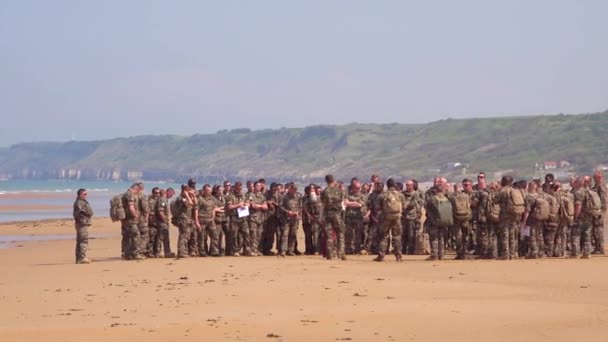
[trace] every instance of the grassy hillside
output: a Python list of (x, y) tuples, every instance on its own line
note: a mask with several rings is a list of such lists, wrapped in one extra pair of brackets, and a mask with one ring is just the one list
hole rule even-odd
[(492, 171), (512, 169), (521, 174), (534, 173), (534, 163), (546, 160), (569, 160), (578, 170), (587, 171), (608, 160), (608, 111), (594, 114), (454, 120), (450, 119), (421, 125), (391, 124), (352, 124), (341, 126), (315, 126), (300, 128), (252, 131), (248, 129), (223, 130), (215, 134), (199, 134), (187, 137), (167, 135), (159, 136), (142, 136), (91, 142), (41, 143), (18, 144), (0, 151), (0, 172), (15, 174), (26, 168), (46, 171), (64, 168), (89, 169), (142, 170), (144, 177), (154, 175), (226, 177), (318, 178), (329, 172), (344, 177), (377, 173), (384, 175), (421, 177), (450, 162), (458, 162), (468, 165), (468, 169)]

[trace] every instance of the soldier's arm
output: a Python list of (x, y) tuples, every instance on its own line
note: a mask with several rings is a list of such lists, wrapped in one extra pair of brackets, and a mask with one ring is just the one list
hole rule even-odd
[[(163, 222), (167, 222), (167, 219), (165, 215), (165, 209), (161, 204), (162, 200), (158, 200), (155, 207), (155, 211), (158, 215), (159, 216), (161, 221)], [(167, 205), (166, 203), (165, 205)]]
[(139, 216), (136, 207), (135, 209), (135, 204), (133, 202), (129, 202), (129, 206), (128, 208), (132, 217), (137, 218)]

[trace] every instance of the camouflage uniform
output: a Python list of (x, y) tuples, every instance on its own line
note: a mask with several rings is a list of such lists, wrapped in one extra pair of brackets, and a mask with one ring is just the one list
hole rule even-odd
[(444, 227), (440, 226), (435, 223), (439, 218), (434, 217), (434, 212), (433, 208), (435, 205), (434, 198), (437, 194), (442, 195), (436, 188), (430, 188), (425, 194), (425, 208), (427, 217), (425, 223), (427, 227), (430, 240), (430, 259), (442, 260), (445, 254), (446, 240), (448, 231), (448, 227)]
[(373, 253), (378, 253), (378, 243), (379, 239), (378, 235), (381, 230), (382, 222), (382, 218), (381, 197), (384, 192), (377, 192), (373, 191), (368, 197), (367, 205), (370, 210), (370, 216), (369, 229), (366, 235), (364, 245), (364, 249)]
[(402, 217), (402, 220), (404, 224), (403, 228), (402, 241), (403, 244), (402, 253), (411, 255), (415, 254), (416, 244), (416, 237), (420, 232), (419, 220), (421, 215), (421, 209), (419, 195), (418, 191), (412, 191), (410, 192), (404, 191), (403, 194), (407, 204), (404, 208), (404, 213)]
[(121, 221), (122, 241), (122, 247), (125, 258), (132, 258), (139, 257), (140, 253), (139, 247), (141, 246), (140, 239), (140, 229), (139, 231), (140, 216), (134, 217), (129, 209), (129, 205), (133, 205), (137, 213), (139, 214), (138, 210), (139, 206), (139, 197), (133, 194), (130, 188), (122, 197), (123, 206), (125, 209), (126, 218)]
[(175, 199), (177, 207), (177, 217), (175, 218), (179, 231), (177, 250), (178, 256), (181, 258), (189, 256), (189, 246), (188, 244), (192, 234), (192, 230), (194, 230), (193, 213), (194, 206), (188, 202), (182, 195)]
[[(344, 223), (342, 217), (343, 208), (342, 207), (342, 200), (344, 197), (343, 191), (336, 187), (332, 186), (328, 186), (321, 194), (321, 198), (323, 205), (323, 211), (325, 227), (327, 239), (326, 244), (327, 248), (326, 255), (329, 260), (336, 257), (342, 258), (345, 257), (345, 240)], [(337, 241), (334, 240), (334, 233)]]
[[(250, 210), (249, 223), (249, 227), (251, 246), (252, 251), (256, 253), (262, 253), (262, 235), (264, 231), (264, 222), (265, 212), (263, 211), (254, 209), (250, 207), (249, 212)], [(265, 198), (262, 193), (250, 192), (246, 192), (246, 198), (249, 203), (254, 203), (258, 205), (262, 205), (266, 202)]]
[(156, 213), (156, 203), (158, 198), (154, 196), (148, 196), (147, 202), (148, 202), (149, 213), (148, 218), (148, 228), (149, 234), (148, 232), (149, 237), (148, 242), (146, 248), (146, 254), (149, 256), (156, 256), (154, 249), (154, 242), (156, 241), (158, 232), (158, 221)]
[(321, 254), (320, 243), (319, 215), (321, 209), (319, 199), (315, 201), (307, 194), (303, 199), (303, 208), (305, 209), (303, 217), (303, 227), (305, 235), (305, 248), (306, 254)]
[[(278, 214), (276, 207), (277, 207), (281, 204), (282, 196), (278, 191), (273, 192), (269, 190), (266, 194), (266, 199), (268, 203), (269, 201), (266, 220), (266, 224), (264, 227), (263, 240), (263, 255), (270, 255), (274, 246), (275, 241), (276, 237), (279, 232), (279, 226), (280, 226)], [(277, 246), (277, 251), (281, 247)]]
[[(219, 233), (214, 220), (214, 211), (217, 207), (212, 195), (207, 196), (199, 195), (197, 197), (198, 213), (198, 217), (201, 229), (198, 235), (197, 245), (198, 249), (198, 255), (203, 256), (210, 255), (215, 256), (219, 256)], [(209, 239), (209, 244), (207, 243), (207, 239)]]
[[(556, 250), (556, 245), (555, 243), (558, 225), (558, 221), (556, 216), (555, 220), (551, 219), (547, 220), (543, 225), (543, 244), (544, 248), (540, 253), (544, 252), (545, 255), (551, 257), (555, 256)], [(559, 203), (558, 198), (554, 193), (543, 192), (542, 194), (545, 198), (550, 204), (551, 209), (553, 205), (557, 205), (559, 209)]]
[[(280, 250), (282, 255), (288, 254), (289, 255), (294, 255), (298, 227), (300, 221), (302, 202), (302, 196), (298, 193), (293, 194), (287, 193), (283, 198), (280, 208), (281, 226), (281, 246)], [(299, 212), (297, 217), (291, 217), (287, 215), (287, 211)]]
[[(401, 218), (402, 212), (408, 205), (403, 194), (391, 186), (381, 197), (382, 217), (383, 217), (382, 224), (378, 233), (379, 242), (378, 245), (378, 257), (383, 258), (388, 247), (389, 234), (392, 236), (392, 242), (393, 252), (398, 260), (401, 260), (402, 247), (401, 244), (401, 237), (402, 233)], [(390, 196), (394, 196), (401, 202), (400, 205), (402, 209), (397, 213), (387, 213), (388, 203)]]
[(592, 235), (594, 239), (594, 254), (604, 254), (604, 220), (605, 214), (607, 210), (607, 206), (606, 202), (608, 197), (606, 184), (602, 183), (596, 183), (592, 190), (598, 193), (601, 201), (601, 216), (592, 218)]
[[(167, 257), (171, 255), (170, 239), (169, 233), (170, 211), (169, 204), (166, 196), (161, 196), (156, 201), (153, 213), (156, 217), (157, 227), (157, 233), (154, 242), (153, 252), (157, 257), (161, 255), (161, 247), (164, 252), (164, 255)], [(160, 215), (161, 211), (164, 215), (165, 221), (162, 220)]]
[(522, 218), (512, 214), (508, 209), (508, 201), (511, 201), (509, 191), (521, 191), (510, 186), (505, 186), (495, 194), (494, 201), (500, 205), (500, 216), (497, 235), (499, 252), (498, 255), (501, 259), (512, 259), (517, 257), (518, 245), (517, 231), (519, 230), (519, 226)]
[(533, 211), (537, 205), (537, 200), (544, 195), (537, 192), (532, 193), (528, 193), (525, 199), (526, 207), (526, 211), (529, 215), (527, 220), (526, 225), (530, 227), (530, 235), (528, 245), (528, 253), (527, 258), (538, 258), (544, 256), (543, 241), (542, 233), (543, 233), (544, 222), (536, 219), (531, 215)]
[[(454, 224), (450, 228), (452, 235), (455, 239), (456, 243), (456, 259), (461, 260), (465, 259), (466, 255), (467, 247), (469, 247), (468, 243), (471, 232), (471, 222), (472, 212), (470, 209), (470, 203), (469, 208), (470, 216), (465, 219), (460, 219), (455, 216), (454, 219)], [(449, 197), (452, 203), (453, 208), (457, 207), (456, 206), (456, 196), (462, 195), (465, 196), (469, 196), (469, 202), (471, 195), (463, 192), (458, 194), (452, 194)]]
[(138, 202), (138, 209), (140, 216), (138, 224), (138, 228), (140, 233), (140, 242), (139, 249), (140, 253), (147, 256), (148, 244), (150, 240), (149, 230), (148, 223), (148, 218), (150, 210), (148, 202), (148, 197), (140, 192)]
[(581, 211), (579, 217), (575, 219), (575, 221), (571, 229), (571, 257), (578, 257), (582, 246), (583, 257), (590, 257), (591, 241), (591, 228), (593, 217), (586, 212), (584, 207), (587, 200), (587, 188), (581, 188), (574, 191), (575, 206), (581, 205)]
[(93, 211), (88, 201), (77, 198), (73, 205), (73, 217), (75, 221), (76, 236), (75, 259), (76, 263), (79, 263), (87, 258), (88, 242), (88, 228), (91, 224), (91, 218), (93, 215)]
[[(227, 210), (230, 217), (230, 233), (233, 243), (232, 247), (234, 254), (232, 255), (240, 255), (241, 250), (244, 250), (245, 255), (251, 255), (251, 248), (250, 235), (248, 221), (248, 217), (240, 217), (239, 219), (237, 209)], [(231, 193), (226, 198), (226, 210), (228, 206), (238, 204), (242, 202), (246, 202), (246, 198), (243, 193), (239, 194)], [(240, 244), (237, 238), (238, 235), (240, 238)]]
[[(224, 213), (217, 213), (214, 218), (214, 222), (216, 226), (218, 234), (218, 243), (219, 251), (220, 255), (233, 255), (232, 246), (232, 242), (231, 235), (229, 231), (229, 217)], [(225, 197), (221, 194), (217, 197), (213, 195), (213, 200), (216, 207), (225, 208), (226, 204)]]
[(363, 246), (363, 239), (364, 233), (363, 229), (364, 225), (364, 217), (367, 212), (366, 196), (359, 190), (357, 193), (353, 194), (352, 193), (347, 196), (348, 201), (360, 203), (363, 207), (359, 208), (346, 208), (345, 217), (345, 249), (347, 254), (359, 254)]
[(490, 257), (496, 253), (494, 247), (496, 243), (496, 235), (495, 226), (488, 222), (486, 215), (486, 208), (488, 204), (490, 193), (485, 189), (476, 190), (471, 198), (473, 218), (473, 226), (477, 234), (477, 247), (476, 251), (480, 257)]

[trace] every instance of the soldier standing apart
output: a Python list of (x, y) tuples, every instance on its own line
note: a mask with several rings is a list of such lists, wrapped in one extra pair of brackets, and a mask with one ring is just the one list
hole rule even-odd
[(88, 228), (91, 224), (91, 219), (93, 215), (93, 211), (87, 200), (87, 190), (82, 188), (77, 191), (77, 197), (73, 205), (73, 216), (75, 221), (76, 237), (76, 245), (75, 252), (76, 264), (88, 264), (92, 261), (87, 258), (88, 240)]
[[(345, 240), (344, 223), (342, 218), (343, 202), (344, 196), (332, 174), (329, 174), (325, 176), (327, 186), (321, 194), (322, 210), (322, 226), (325, 227), (327, 239), (326, 245), (327, 251), (326, 256), (329, 261), (337, 257), (343, 260), (347, 259), (345, 252)], [(335, 241), (332, 236), (336, 237)]]
[(595, 236), (595, 241), (594, 250), (591, 254), (605, 254), (604, 247), (604, 220), (607, 209), (607, 197), (608, 199), (607, 189), (603, 173), (600, 171), (596, 171), (594, 174), (594, 179), (595, 185), (593, 189), (598, 195), (601, 202), (601, 215), (598, 217), (593, 219), (592, 224), (593, 235)]
[(379, 241), (378, 254), (374, 261), (383, 261), (387, 247), (389, 236), (389, 234), (392, 235), (392, 240), (393, 252), (395, 255), (397, 262), (402, 261), (402, 250), (401, 241), (402, 233), (401, 218), (403, 211), (407, 206), (404, 195), (396, 189), (395, 181), (391, 178), (389, 178), (386, 183), (387, 189), (386, 193), (381, 198), (382, 216), (383, 218), (381, 228), (378, 234)]

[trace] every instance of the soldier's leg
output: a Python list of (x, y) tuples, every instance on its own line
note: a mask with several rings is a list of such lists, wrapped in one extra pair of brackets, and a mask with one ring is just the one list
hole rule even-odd
[(344, 258), (345, 256), (345, 227), (342, 218), (341, 214), (340, 216), (336, 217), (337, 221), (337, 225), (335, 233), (336, 235), (337, 245), (337, 249), (338, 257), (340, 258)]
[(363, 249), (364, 227), (363, 218), (356, 220), (354, 227), (355, 228), (354, 233), (355, 234), (354, 241), (354, 253), (359, 254), (360, 254), (362, 249)]
[(593, 229), (595, 232), (595, 242), (593, 252), (593, 254), (605, 254), (604, 247), (604, 213), (599, 217), (593, 219)]
[(455, 248), (456, 252), (456, 259), (465, 259), (465, 248), (467, 236), (464, 233), (463, 222), (454, 222), (454, 224), (449, 228), (450, 234), (455, 240), (456, 244)]
[(299, 223), (297, 220), (294, 222), (290, 222), (288, 226), (289, 226), (288, 235), (288, 241), (287, 250), (288, 254), (294, 254), (296, 248), (297, 236), (297, 232), (299, 224)]
[(87, 258), (88, 242), (88, 226), (81, 226), (77, 225), (76, 228), (76, 264), (83, 260)]
[(314, 255), (318, 255), (324, 252), (321, 249), (320, 242), (323, 234), (318, 223), (319, 222), (312, 222), (311, 225), (311, 251)]
[(408, 254), (409, 236), (407, 220), (405, 219), (405, 215), (403, 215), (400, 222), (401, 224), (401, 241), (402, 247), (401, 254)]
[(584, 258), (588, 258), (590, 256), (591, 250), (591, 222), (589, 222), (584, 224), (581, 230), (581, 231), (582, 253)]
[(509, 230), (508, 234), (509, 238), (508, 244), (509, 242), (509, 258), (512, 259), (516, 258), (518, 254), (517, 255), (518, 245), (518, 238), (519, 234), (518, 233), (520, 230), (517, 221), (510, 221), (509, 226)]
[(171, 250), (169, 227), (167, 224), (163, 223), (159, 226), (159, 240), (157, 248), (157, 252), (160, 257), (161, 245), (162, 242), (162, 247), (164, 254), (165, 257), (173, 257), (174, 255)]
[(285, 256), (288, 249), (288, 244), (289, 224), (285, 223), (280, 226), (280, 245), (279, 252), (281, 256)]
[(128, 238), (128, 248), (126, 252), (127, 257), (136, 258), (140, 257), (141, 252), (139, 248), (141, 244), (140, 239), (140, 232), (139, 228), (137, 224), (133, 223), (134, 224), (127, 224), (126, 229), (128, 230), (126, 231)]
[(487, 257), (494, 259), (496, 259), (498, 255), (498, 246), (497, 231), (498, 227), (496, 223), (486, 223), (486, 227), (487, 237), (488, 246)]
[(337, 223), (332, 215), (328, 215), (326, 219), (325, 234), (326, 258), (330, 260), (337, 257), (336, 241), (334, 238), (335, 233), (334, 233), (337, 228)]
[(179, 233), (178, 237), (177, 252), (177, 256), (180, 258), (184, 258), (189, 257), (188, 248), (188, 242), (190, 238), (191, 233), (189, 229), (189, 223), (181, 220), (178, 225)]
[(498, 254), (499, 258), (504, 259), (508, 259), (510, 255), (509, 240), (509, 227), (510, 223), (505, 220), (499, 222), (497, 235), (498, 237), (499, 252)]
[(581, 237), (581, 225), (579, 222), (575, 222), (571, 227), (571, 233), (570, 240), (571, 238), (570, 256), (573, 257), (578, 257), (580, 253)]
[(429, 238), (430, 242), (430, 258), (428, 259), (437, 259), (438, 257), (439, 245), (439, 230), (438, 228), (431, 225), (428, 225), (427, 229), (428, 229)]
[(145, 223), (141, 223), (138, 225), (140, 236), (140, 243), (139, 248), (140, 254), (142, 254), (148, 256), (147, 254), (149, 239), (150, 239), (149, 232), (149, 228), (147, 224)]
[(402, 242), (402, 227), (401, 222), (403, 222), (399, 219), (393, 222), (391, 226), (392, 241), (393, 251), (398, 261), (402, 260), (402, 249), (403, 251)]
[(555, 253), (555, 241), (556, 229), (557, 229), (556, 225), (548, 223), (549, 224), (545, 224), (543, 236), (544, 238), (545, 254), (550, 257), (553, 257)]
[(388, 221), (385, 220), (382, 226), (379, 226), (377, 232), (376, 232), (378, 239), (377, 246), (378, 244), (378, 256), (377, 260), (381, 260), (385, 255), (386, 247), (388, 245), (388, 241), (390, 232), (389, 230)]
[(354, 251), (354, 227), (352, 223), (352, 219), (350, 217), (346, 217), (345, 220), (345, 252), (348, 254), (352, 254)]
[(247, 220), (244, 220), (239, 223), (240, 248), (242, 248), (244, 252), (244, 255), (251, 256), (252, 254), (251, 242), (250, 237), (249, 225)]
[(125, 220), (124, 219), (121, 223), (121, 255), (124, 259), (128, 256), (129, 244), (129, 238), (128, 233), (127, 224)]
[(199, 231), (198, 232), (196, 228), (193, 229), (197, 232), (195, 233), (196, 239), (196, 245), (197, 255), (201, 256), (205, 256), (207, 255), (205, 246), (206, 244), (206, 234), (205, 227), (204, 223), (201, 222), (201, 230)]
[(156, 252), (154, 246), (155, 246), (155, 242), (157, 238), (158, 234), (158, 229), (156, 225), (153, 225), (149, 224), (149, 240), (147, 246), (147, 253), (152, 257), (156, 256)]

